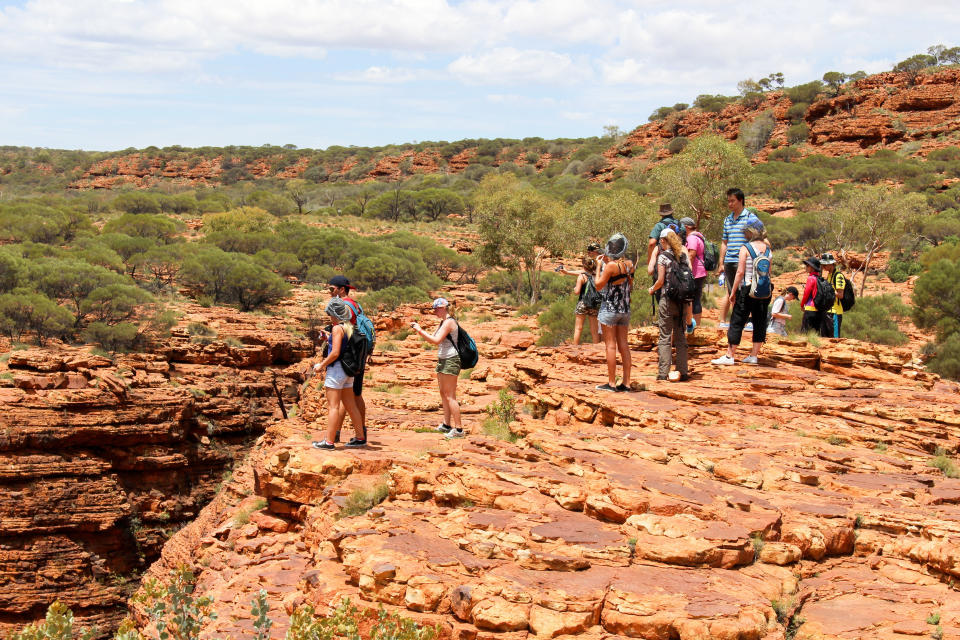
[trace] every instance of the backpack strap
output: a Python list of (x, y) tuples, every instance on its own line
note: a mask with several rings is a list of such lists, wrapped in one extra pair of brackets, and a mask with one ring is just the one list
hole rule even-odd
[(358, 302), (356, 305), (350, 301), (344, 300), (344, 303), (350, 307), (354, 312), (355, 316), (365, 315)]
[[(457, 352), (458, 356), (460, 355), (459, 347), (452, 337), (452, 329), (446, 337), (450, 342)], [(456, 319), (451, 316), (448, 316), (448, 319), (452, 319), (457, 327), (459, 333), (459, 324)]]
[(758, 255), (755, 250), (749, 242), (748, 242), (743, 245), (748, 251), (751, 257), (754, 262), (756, 260)]

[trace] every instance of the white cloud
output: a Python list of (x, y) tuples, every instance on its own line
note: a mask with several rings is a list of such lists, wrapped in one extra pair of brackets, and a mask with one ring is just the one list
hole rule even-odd
[(575, 62), (570, 55), (541, 50), (521, 50), (509, 47), (495, 49), (485, 53), (461, 56), (449, 64), (447, 68), (455, 76), (467, 83), (495, 85), (511, 85), (525, 83), (570, 84), (585, 80), (592, 75), (592, 69), (586, 64)]
[(355, 82), (377, 84), (399, 84), (409, 82), (415, 80), (422, 74), (415, 70), (407, 68), (394, 68), (382, 66), (371, 66), (361, 71), (339, 74), (335, 76), (337, 79), (349, 82)]

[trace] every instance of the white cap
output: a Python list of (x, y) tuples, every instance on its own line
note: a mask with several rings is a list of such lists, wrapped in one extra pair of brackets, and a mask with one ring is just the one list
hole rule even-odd
[(661, 232), (659, 237), (662, 239), (667, 238), (669, 234), (672, 230), (669, 228), (664, 228)]
[(448, 307), (449, 303), (446, 299), (442, 297), (437, 297), (432, 303), (432, 308), (435, 309), (441, 307)]

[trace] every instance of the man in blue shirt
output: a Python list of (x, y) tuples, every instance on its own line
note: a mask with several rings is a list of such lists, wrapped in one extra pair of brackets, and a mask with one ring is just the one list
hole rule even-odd
[(729, 294), (736, 275), (739, 259), (740, 248), (747, 242), (743, 230), (751, 220), (757, 219), (753, 213), (745, 209), (745, 197), (742, 190), (734, 187), (727, 190), (727, 201), (731, 214), (724, 218), (720, 253), (723, 259), (722, 267), (718, 269), (718, 273), (723, 273), (728, 294), (723, 301), (720, 313), (720, 329), (729, 328), (729, 324), (726, 320), (729, 309)]

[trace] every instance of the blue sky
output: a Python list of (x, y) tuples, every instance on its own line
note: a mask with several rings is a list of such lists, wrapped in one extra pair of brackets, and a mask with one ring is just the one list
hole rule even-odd
[(959, 45), (960, 15), (953, 2), (935, 0), (912, 4), (882, 0), (720, 3), (713, 1), (524, 0), (39, 0), (0, 3), (0, 144), (108, 150), (157, 145), (293, 144), (316, 148), (485, 137), (575, 137), (600, 135), (605, 124), (628, 130), (644, 122), (655, 107), (690, 101), (699, 93), (736, 93), (737, 81), (783, 71), (788, 85), (819, 78), (826, 70), (879, 72), (933, 44)]

